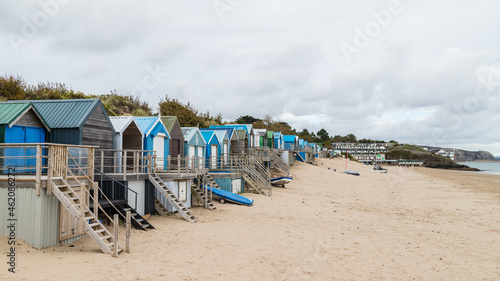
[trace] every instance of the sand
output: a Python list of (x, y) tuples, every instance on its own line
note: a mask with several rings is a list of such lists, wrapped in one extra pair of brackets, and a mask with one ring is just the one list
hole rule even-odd
[[(200, 221), (194, 224), (183, 221), (178, 215), (171, 217), (154, 216), (151, 221), (157, 230), (132, 232), (132, 252), (115, 258), (102, 253), (88, 237), (73, 244), (37, 250), (22, 241), (19, 246), (17, 274), (9, 274), (5, 263), (0, 269), (0, 279), (39, 280), (263, 280), (500, 280), (500, 176), (420, 168), (389, 167), (388, 174), (376, 173), (371, 167), (351, 162), (348, 169), (360, 171), (360, 177), (343, 174), (344, 164), (342, 160), (317, 159), (317, 166), (299, 163), (292, 168), (294, 181), (285, 188), (274, 188), (272, 198), (254, 194), (244, 194), (256, 201), (253, 207), (217, 203), (218, 210), (211, 211), (198, 207), (191, 208)], [(7, 239), (0, 237), (0, 248), (5, 261)]]

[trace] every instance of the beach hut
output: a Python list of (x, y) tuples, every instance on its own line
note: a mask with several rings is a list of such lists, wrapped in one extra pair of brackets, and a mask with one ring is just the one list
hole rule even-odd
[(183, 157), (184, 155), (184, 134), (183, 134), (177, 116), (162, 116), (160, 119), (164, 125), (170, 137), (169, 144), (169, 154), (172, 160), (172, 163), (177, 163), (176, 159), (178, 156)]
[(283, 137), (284, 145), (284, 149), (287, 150), (295, 150), (297, 136), (293, 135), (284, 135)]
[(166, 169), (168, 164), (167, 163), (167, 158), (169, 154), (169, 142), (170, 136), (162, 122), (161, 123), (160, 117), (154, 116), (150, 117), (135, 117), (135, 120), (140, 128), (143, 135), (143, 150), (150, 150), (156, 152), (156, 166), (161, 169)]
[(238, 139), (237, 146), (237, 154), (244, 154), (246, 149), (248, 148), (248, 136), (246, 130), (238, 130), (238, 129), (235, 131)]
[(223, 126), (217, 125), (219, 126), (210, 126), (210, 129), (220, 129), (225, 127), (228, 128), (233, 128), (236, 130), (245, 130), (247, 135), (247, 143), (245, 146), (246, 148), (251, 147), (253, 147), (254, 137), (253, 126), (250, 124), (227, 124)]
[(268, 130), (267, 133), (267, 145), (269, 148), (273, 148), (274, 146), (274, 132)]
[[(46, 134), (50, 132), (50, 128), (45, 121), (31, 103), (0, 103), (0, 143), (44, 143), (46, 139)], [(2, 156), (10, 157), (17, 156), (24, 156), (15, 158), (7, 159), (0, 158), (0, 166), (5, 167), (34, 167), (36, 161), (35, 157), (36, 149), (32, 148), (27, 149), (11, 148), (0, 152)]]
[(196, 159), (194, 163), (200, 168), (203, 168), (205, 156), (206, 143), (199, 129), (195, 127), (181, 127), (182, 131), (184, 135), (184, 155), (190, 159), (189, 164), (188, 164), (191, 169), (193, 163), (192, 159)]
[[(122, 156), (125, 156), (121, 150), (142, 150), (143, 146), (144, 136), (133, 116), (120, 116), (118, 117), (109, 117), (115, 131), (114, 142), (114, 148), (119, 151), (112, 154), (116, 161), (115, 166), (113, 170), (119, 173), (122, 172)], [(127, 166), (133, 165), (133, 159), (129, 159), (132, 155), (127, 155)]]
[(206, 146), (205, 153), (207, 161), (207, 165), (205, 167), (209, 168), (210, 169), (216, 169), (217, 167), (217, 162), (219, 158), (219, 148), (220, 144), (218, 139), (215, 133), (216, 132), (212, 130), (208, 130), (206, 131), (201, 131), (201, 133), (207, 145)]
[(218, 153), (221, 157), (221, 161), (223, 158), (223, 164), (227, 164), (229, 160), (230, 146), (230, 142), (228, 134), (226, 129), (209, 129), (204, 128), (200, 129), (201, 132), (206, 131), (214, 131), (218, 139), (220, 145), (218, 149), (219, 149)]
[(255, 147), (263, 147), (267, 146), (267, 130), (265, 129), (254, 129), (255, 145)]
[(280, 133), (282, 132), (274, 132), (274, 148), (279, 149), (284, 149), (284, 143), (283, 134)]

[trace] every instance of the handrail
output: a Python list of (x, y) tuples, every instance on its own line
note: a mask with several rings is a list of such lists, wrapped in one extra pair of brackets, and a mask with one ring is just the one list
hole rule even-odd
[[(114, 183), (118, 183), (116, 184), (120, 185), (129, 191), (133, 192), (135, 195), (135, 204), (134, 209), (137, 210), (137, 202), (138, 192), (135, 191), (131, 189), (122, 183), (116, 180), (110, 176), (105, 173), (104, 173), (100, 170), (94, 167), (94, 170), (98, 172), (100, 174), (101, 180), (101, 186), (102, 184), (102, 176), (104, 176), (110, 179)], [(128, 196), (127, 194), (127, 198), (128, 200)]]

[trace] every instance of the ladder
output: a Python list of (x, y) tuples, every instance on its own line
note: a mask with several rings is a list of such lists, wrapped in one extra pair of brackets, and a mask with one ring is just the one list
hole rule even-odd
[(156, 212), (162, 216), (166, 216), (170, 215), (170, 213), (162, 204), (159, 200), (155, 198), (155, 208)]
[(149, 179), (160, 193), (166, 198), (169, 202), (181, 215), (186, 221), (192, 222), (196, 222), (197, 218), (191, 212), (178, 198), (169, 188), (166, 184), (156, 173), (151, 173), (153, 174), (149, 174)]
[[(200, 183), (196, 184), (193, 183), (191, 187), (192, 194), (197, 198), (199, 202), (203, 203), (205, 207), (211, 210), (216, 210), (217, 208), (209, 198), (206, 198), (209, 196), (206, 196), (204, 192), (204, 188), (202, 187), (203, 183), (198, 182)], [(206, 201), (206, 206), (205, 204)]]
[[(83, 219), (86, 232), (96, 243), (104, 253), (113, 254), (114, 250), (113, 236), (111, 234), (99, 220), (90, 210), (85, 204), (84, 201), (67, 181), (63, 179), (59, 179), (60, 183), (56, 183), (53, 179), (51, 182), (52, 188), (52, 192), (61, 203), (70, 213), (75, 219)], [(118, 242), (118, 253), (124, 249), (122, 247)]]
[(249, 186), (257, 192), (263, 195), (270, 196), (272, 195), (272, 186), (263, 179), (259, 174), (254, 167), (247, 163), (243, 163), (242, 166), (243, 171), (242, 176)]
[(123, 204), (125, 205), (116, 205), (116, 209), (121, 213), (122, 217), (126, 217), (126, 212), (129, 211), (131, 212), (131, 224), (137, 229), (146, 231), (148, 229), (155, 229), (148, 221), (141, 216), (131, 207), (127, 204)]

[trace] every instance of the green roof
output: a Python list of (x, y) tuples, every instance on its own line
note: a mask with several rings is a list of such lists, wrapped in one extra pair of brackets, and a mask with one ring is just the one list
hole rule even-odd
[(169, 133), (170, 134), (173, 128), (176, 123), (179, 124), (179, 128), (180, 126), (177, 116), (161, 116), (161, 120), (165, 127)]
[(7, 103), (0, 103), (0, 125), (7, 125), (11, 126), (13, 122), (17, 121), (21, 116), (31, 109), (32, 109), (49, 131), (50, 128), (33, 105), (32, 103), (22, 102), (9, 102)]
[[(50, 128), (74, 128), (83, 126), (101, 100), (97, 99), (75, 99), (69, 100), (41, 100), (23, 101), (29, 103), (31, 102), (48, 124)], [(104, 107), (103, 109), (105, 113)]]
[(270, 138), (274, 138), (274, 132), (272, 131), (267, 131), (267, 137)]

